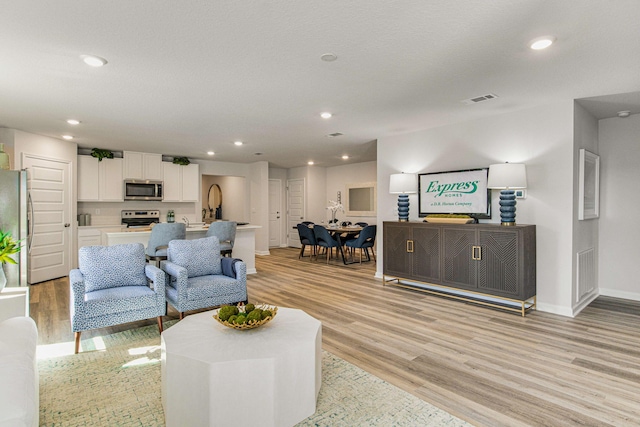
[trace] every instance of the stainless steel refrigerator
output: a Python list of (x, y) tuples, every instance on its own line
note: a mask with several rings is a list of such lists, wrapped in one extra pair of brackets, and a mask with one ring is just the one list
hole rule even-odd
[(9, 264), (5, 264), (4, 268), (7, 279), (7, 286), (28, 286), (28, 254), (30, 243), (29, 237), (28, 208), (27, 171), (0, 170), (0, 228), (5, 232), (9, 231), (15, 239), (21, 241), (21, 251), (13, 256), (18, 265)]

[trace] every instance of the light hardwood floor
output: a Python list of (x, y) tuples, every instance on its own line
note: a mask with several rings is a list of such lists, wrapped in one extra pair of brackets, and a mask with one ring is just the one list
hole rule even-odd
[[(256, 257), (257, 274), (248, 276), (249, 300), (303, 309), (323, 322), (323, 348), (381, 378), (477, 426), (639, 426), (640, 420), (640, 303), (600, 297), (574, 319), (533, 311), (524, 318), (514, 314), (394, 287), (374, 278), (375, 265), (370, 263), (345, 266), (338, 262), (310, 261), (308, 257), (298, 260), (297, 249), (272, 249), (270, 256)], [(67, 278), (31, 286), (31, 314), (38, 324), (41, 344), (73, 340), (69, 322)], [(154, 323), (154, 319), (83, 333), (89, 337)], [(171, 310), (167, 318), (177, 318), (177, 313)]]

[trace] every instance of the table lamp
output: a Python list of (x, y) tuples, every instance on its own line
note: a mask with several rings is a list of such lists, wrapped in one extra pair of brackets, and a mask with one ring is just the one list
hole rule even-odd
[(515, 219), (516, 215), (516, 199), (513, 189), (523, 189), (527, 187), (526, 172), (525, 164), (505, 163), (502, 164), (494, 164), (489, 166), (488, 181), (487, 187), (490, 189), (501, 189), (500, 200), (501, 225), (506, 226), (512, 226), (516, 225)]
[(398, 200), (397, 204), (398, 208), (398, 220), (402, 222), (408, 221), (409, 213), (409, 201), (408, 194), (417, 193), (417, 175), (410, 173), (399, 173), (390, 175), (390, 185), (389, 190), (391, 194), (398, 194)]

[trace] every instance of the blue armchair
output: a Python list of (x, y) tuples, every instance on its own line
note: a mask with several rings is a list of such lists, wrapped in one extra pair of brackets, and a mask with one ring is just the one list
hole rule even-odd
[(167, 274), (166, 296), (167, 302), (177, 309), (182, 320), (185, 311), (211, 307), (243, 301), (247, 302), (246, 264), (237, 258), (221, 257), (219, 240), (216, 236), (192, 240), (174, 240), (169, 243), (167, 260), (161, 262), (161, 267)]
[(165, 285), (165, 275), (159, 268), (146, 263), (144, 246), (140, 243), (109, 246), (86, 246), (79, 249), (79, 268), (70, 271), (70, 313), (72, 330), (75, 334), (75, 354), (79, 352), (81, 331), (116, 325), (156, 317), (159, 331), (163, 331), (162, 316), (166, 314)]

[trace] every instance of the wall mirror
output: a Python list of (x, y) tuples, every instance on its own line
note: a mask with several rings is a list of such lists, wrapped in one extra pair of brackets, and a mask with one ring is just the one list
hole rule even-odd
[(348, 216), (376, 216), (376, 182), (367, 182), (363, 183), (354, 183), (346, 184), (345, 200), (346, 214)]
[(221, 214), (222, 194), (220, 186), (217, 184), (212, 184), (209, 189), (208, 194), (208, 207), (210, 215), (210, 218), (221, 219)]

